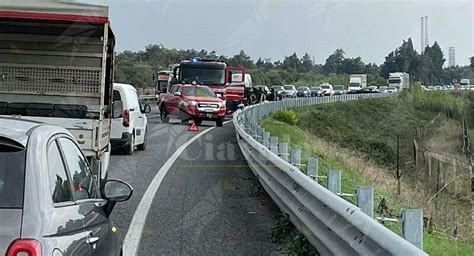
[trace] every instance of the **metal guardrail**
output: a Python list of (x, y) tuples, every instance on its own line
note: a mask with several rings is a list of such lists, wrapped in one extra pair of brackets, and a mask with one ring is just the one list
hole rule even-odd
[(383, 97), (390, 96), (386, 94), (362, 94), (358, 95), (346, 95), (318, 98), (304, 98), (264, 103), (248, 107), (235, 113), (233, 119), (239, 145), (250, 167), (264, 188), (281, 210), (289, 215), (292, 222), (307, 238), (317, 249), (321, 255), (427, 255), (426, 253), (403, 238), (388, 229), (366, 214), (359, 208), (320, 185), (293, 165), (288, 162), (288, 156), (283, 155), (279, 156), (274, 144), (265, 142), (263, 145), (259, 142), (268, 137), (268, 133), (262, 133), (262, 129), (258, 125), (258, 121), (270, 113), (286, 108), (302, 107), (321, 103)]

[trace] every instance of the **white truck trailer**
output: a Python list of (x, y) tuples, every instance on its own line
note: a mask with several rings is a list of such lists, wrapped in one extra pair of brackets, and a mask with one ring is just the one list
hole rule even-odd
[(400, 72), (397, 72), (393, 73), (389, 73), (388, 84), (389, 88), (397, 88), (398, 91), (409, 88), (409, 75), (408, 73)]
[(367, 74), (351, 74), (350, 77), (349, 85), (348, 86), (348, 93), (359, 93), (363, 88), (367, 87)]
[(67, 1), (37, 0), (22, 1), (0, 1), (0, 115), (37, 121), (62, 126), (69, 130), (77, 140), (96, 173), (101, 179), (105, 179), (110, 157), (110, 136), (112, 107), (113, 62), (115, 38), (109, 24), (108, 7)]

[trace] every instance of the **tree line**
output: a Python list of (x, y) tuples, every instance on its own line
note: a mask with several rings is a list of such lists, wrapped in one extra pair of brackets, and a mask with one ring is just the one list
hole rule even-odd
[[(150, 45), (140, 51), (124, 51), (117, 54), (115, 60), (116, 65), (115, 74), (115, 81), (129, 83), (139, 87), (153, 86), (154, 75), (158, 70), (169, 69), (170, 65), (178, 63), (183, 60), (199, 57), (223, 60), (230, 66), (237, 66), (246, 68), (251, 74), (255, 84), (275, 85), (273, 84), (317, 85), (323, 82), (329, 82), (333, 84), (347, 84), (349, 74), (363, 73), (368, 75), (368, 84), (377, 86), (384, 85), (390, 72), (408, 72), (413, 79), (427, 85), (448, 84), (455, 79), (468, 78), (473, 78), (474, 74), (470, 66), (460, 67), (443, 68), (445, 60), (443, 53), (437, 42), (425, 49), (423, 53), (419, 53), (414, 50), (412, 40), (408, 39), (399, 47), (387, 55), (383, 64), (379, 65), (372, 63), (364, 63), (360, 57), (351, 58), (346, 57), (343, 49), (337, 49), (325, 60), (324, 64), (316, 64), (313, 58), (307, 53), (300, 57), (295, 52), (281, 60), (273, 61), (268, 58), (259, 58), (255, 61), (243, 50), (231, 57), (219, 55), (214, 51), (188, 49), (184, 50), (165, 47), (159, 44)], [(471, 67), (474, 67), (474, 57), (471, 57)]]

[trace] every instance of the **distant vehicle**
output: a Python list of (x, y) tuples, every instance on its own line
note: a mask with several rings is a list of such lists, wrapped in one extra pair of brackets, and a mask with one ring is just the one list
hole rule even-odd
[(320, 85), (321, 90), (322, 88), (322, 93), (326, 96), (330, 96), (334, 94), (333, 86), (331, 84), (327, 83), (324, 83)]
[(274, 90), (277, 95), (278, 99), (281, 100), (283, 99), (284, 95), (284, 87), (280, 85), (274, 85), (270, 88)]
[(345, 89), (344, 85), (334, 85), (333, 87), (334, 91), (334, 95), (341, 95), (345, 94)]
[(238, 109), (238, 105), (247, 103), (246, 91), (253, 87), (252, 79), (250, 74), (245, 73), (243, 69), (241, 70), (237, 68), (232, 68), (232, 70), (228, 71), (230, 77), (227, 82), (225, 90), (226, 94), (226, 104), (227, 112), (230, 113), (235, 111)]
[(434, 90), (437, 91), (442, 90), (442, 87), (440, 86), (434, 86)]
[(442, 86), (441, 85), (441, 90), (446, 91), (448, 90), (448, 86), (444, 86), (446, 85)]
[[(370, 87), (363, 88), (361, 91), (361, 93), (379, 93), (379, 89), (375, 86), (368, 86)], [(394, 86), (393, 88), (395, 88)]]
[(320, 97), (324, 96), (324, 95), (321, 88), (319, 87), (312, 87), (310, 88), (311, 92), (311, 96), (314, 97)]
[(394, 93), (398, 92), (398, 87), (391, 87), (389, 86), (387, 90), (387, 93)]
[(367, 87), (367, 75), (365, 74), (351, 74), (350, 77), (348, 88), (348, 93), (357, 93), (364, 88)]
[(289, 98), (295, 98), (297, 97), (297, 93), (296, 89), (294, 85), (285, 85), (283, 86), (284, 88), (284, 97)]
[(394, 73), (389, 73), (388, 84), (389, 87), (397, 87), (398, 90), (407, 89), (409, 88), (409, 75), (408, 73), (400, 72), (396, 72)]
[(217, 127), (221, 127), (226, 113), (226, 109), (225, 102), (216, 95), (209, 87), (192, 84), (188, 85), (177, 84), (172, 87), (168, 93), (160, 95), (158, 105), (160, 112), (160, 116), (163, 123), (168, 123), (170, 119), (170, 116), (174, 116), (181, 120), (182, 123), (188, 122), (191, 118), (197, 125), (201, 124), (203, 120), (215, 121)]
[(388, 86), (379, 86), (379, 88), (378, 88), (380, 93), (387, 93), (389, 88)]
[(459, 86), (465, 87), (469, 87), (470, 85), (470, 79), (461, 79), (459, 84), (461, 85)]
[(148, 128), (147, 125), (147, 118), (145, 114), (151, 112), (151, 107), (147, 104), (143, 106), (141, 105), (137, 91), (133, 85), (114, 83), (113, 90), (113, 110), (111, 134), (111, 143), (112, 149), (117, 149), (122, 150), (125, 154), (132, 155), (136, 146), (137, 150), (145, 150), (147, 145)]
[(169, 84), (171, 77), (171, 70), (164, 70), (160, 71), (154, 76), (155, 80), (155, 94), (158, 99), (159, 94), (167, 92)]
[(90, 165), (78, 142), (68, 130), (59, 126), (17, 119), (0, 117), (0, 225), (1, 229), (0, 242), (0, 255), (13, 256), (26, 255), (31, 256), (38, 255), (70, 255), (121, 255), (122, 243), (109, 218), (116, 203), (128, 200), (133, 192), (132, 186), (122, 181), (116, 180), (105, 180), (99, 185), (98, 176), (93, 173)]
[(300, 97), (311, 97), (311, 89), (310, 91), (309, 87), (305, 86), (301, 86), (297, 88), (297, 96)]

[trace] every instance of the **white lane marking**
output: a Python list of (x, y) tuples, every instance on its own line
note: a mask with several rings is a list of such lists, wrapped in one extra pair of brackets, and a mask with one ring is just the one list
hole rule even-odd
[[(155, 176), (141, 199), (139, 204), (136, 209), (123, 244), (123, 255), (131, 256), (137, 254), (144, 226), (150, 209), (155, 196), (162, 181), (173, 164), (187, 147), (202, 136), (207, 133), (216, 128), (217, 127), (212, 127), (201, 132), (193, 137), (188, 141), (177, 149), (168, 159)], [(233, 120), (229, 120), (223, 123), (225, 124), (229, 123)]]

